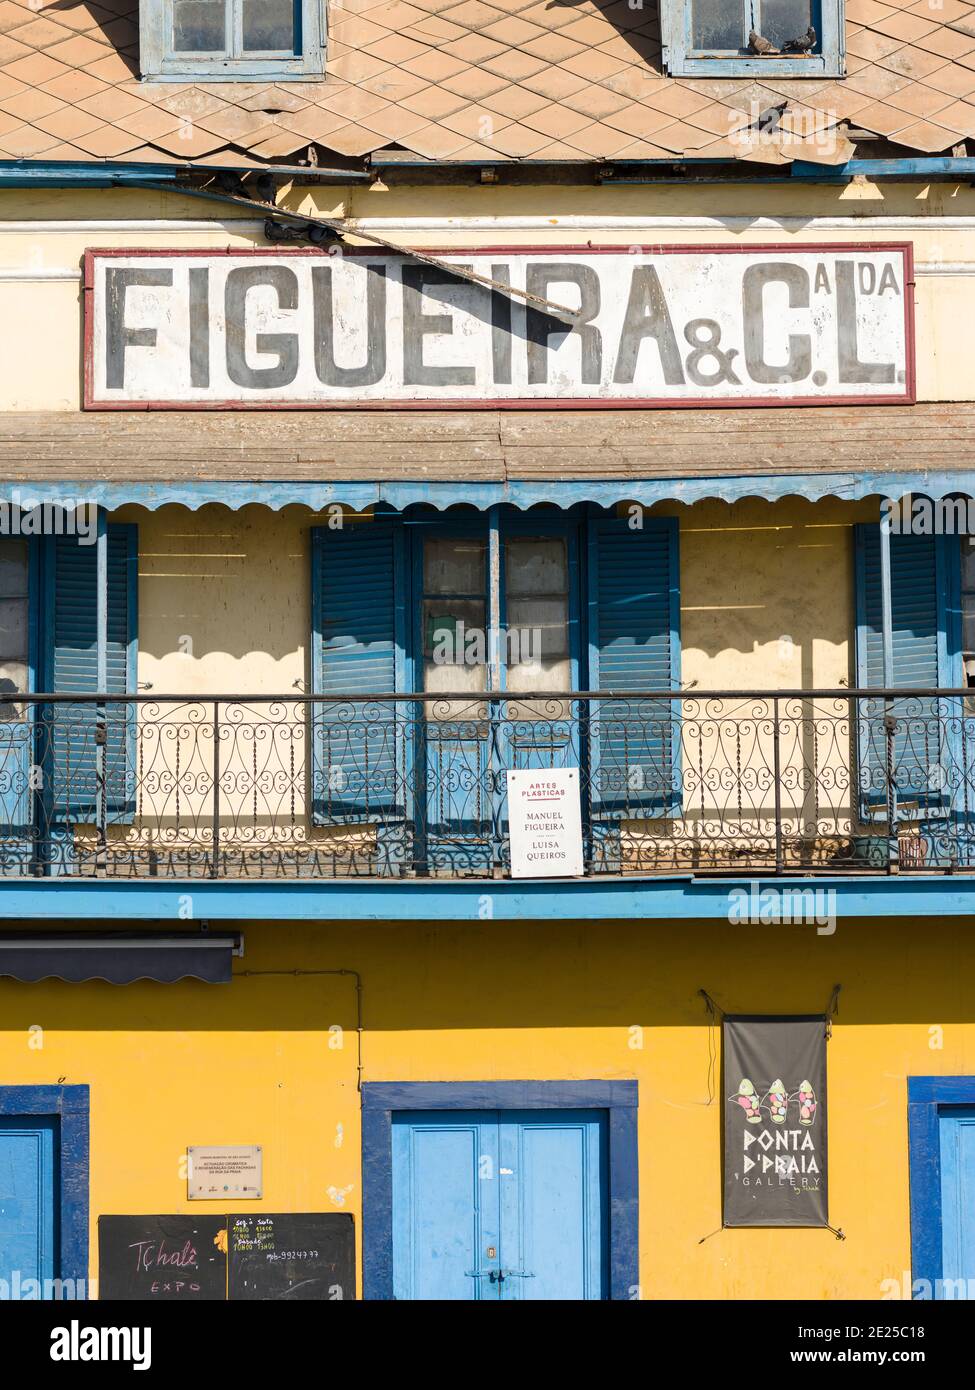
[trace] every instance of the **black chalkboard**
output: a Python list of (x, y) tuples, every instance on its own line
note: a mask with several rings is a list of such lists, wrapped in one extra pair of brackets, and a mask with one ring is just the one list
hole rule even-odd
[(99, 1263), (99, 1299), (137, 1301), (190, 1301), (226, 1299), (227, 1268), (226, 1245), (227, 1216), (136, 1215), (114, 1215), (98, 1218)]
[(234, 1300), (302, 1300), (336, 1301), (355, 1299), (355, 1253), (353, 1216), (339, 1213), (277, 1214), (256, 1213), (229, 1217), (229, 1299)]

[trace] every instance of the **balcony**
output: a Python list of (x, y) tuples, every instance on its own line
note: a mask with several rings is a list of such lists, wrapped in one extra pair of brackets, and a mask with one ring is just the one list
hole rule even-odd
[(0, 878), (220, 879), (504, 878), (508, 875), (507, 770), (579, 767), (586, 876), (930, 873), (975, 870), (975, 713), (964, 690), (875, 691), (564, 693), (499, 696), (160, 697), (32, 696), (0, 705)]

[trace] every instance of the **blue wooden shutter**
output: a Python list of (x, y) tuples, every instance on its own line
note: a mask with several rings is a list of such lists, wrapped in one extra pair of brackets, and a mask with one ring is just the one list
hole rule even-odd
[(347, 525), (341, 529), (314, 528), (312, 534), (313, 580), (313, 694), (324, 697), (348, 694), (348, 700), (314, 702), (313, 778), (314, 813), (317, 823), (383, 822), (400, 811), (404, 797), (396, 705), (368, 698), (398, 690), (403, 627), (405, 574), (402, 531), (392, 520), (379, 519)]
[(594, 812), (620, 819), (668, 814), (679, 801), (679, 708), (676, 701), (650, 699), (646, 692), (675, 690), (680, 681), (678, 529), (676, 519), (644, 519), (642, 530), (633, 530), (625, 520), (595, 520), (590, 523), (588, 557), (590, 686), (593, 690), (618, 692), (624, 699), (593, 702), (591, 709), (591, 768)]
[[(950, 596), (958, 587), (958, 537), (891, 534), (890, 540), (891, 596), (891, 676), (893, 688), (932, 689), (959, 684), (954, 640), (949, 630)], [(893, 744), (893, 778), (898, 800), (908, 800), (930, 805), (943, 798), (945, 731), (958, 714), (936, 699), (914, 698), (891, 702), (886, 712), (881, 703), (861, 705), (857, 719), (860, 789), (865, 810), (886, 805), (886, 736), (883, 716), (888, 712), (898, 721)], [(856, 526), (857, 685), (862, 688), (884, 687), (884, 641), (881, 594), (879, 523)]]
[[(50, 537), (47, 555), (47, 688), (51, 693), (120, 695), (135, 692), (136, 666), (137, 527), (128, 523), (107, 525), (108, 603), (107, 678), (105, 691), (98, 691), (97, 612), (97, 547), (67, 535)], [(50, 815), (55, 822), (93, 821), (97, 812), (99, 726), (103, 725), (106, 810), (117, 820), (133, 811), (134, 755), (136, 709), (125, 704), (66, 703), (48, 707), (48, 756), (43, 760), (48, 770)]]

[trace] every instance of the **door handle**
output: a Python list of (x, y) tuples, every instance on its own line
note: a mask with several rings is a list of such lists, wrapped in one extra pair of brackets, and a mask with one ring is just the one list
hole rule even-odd
[(465, 1272), (466, 1277), (479, 1278), (487, 1278), (493, 1283), (502, 1281), (506, 1272), (498, 1269), (490, 1270), (474, 1270)]

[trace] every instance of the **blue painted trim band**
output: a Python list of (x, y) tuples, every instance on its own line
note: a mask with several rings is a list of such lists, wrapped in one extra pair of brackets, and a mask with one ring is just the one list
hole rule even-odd
[[(215, 169), (204, 160), (181, 165), (141, 163), (48, 161), (38, 160), (0, 161), (0, 187), (87, 187), (138, 186), (148, 180), (176, 184), (177, 178), (192, 173), (210, 173)], [(756, 183), (800, 181), (831, 183), (846, 182), (860, 174), (872, 179), (945, 178), (972, 179), (975, 175), (975, 158), (922, 157), (901, 159), (855, 160), (834, 167), (798, 160), (792, 162), (787, 175), (759, 176)], [(367, 170), (322, 168), (306, 169), (302, 166), (269, 165), (266, 172), (274, 176), (303, 173), (315, 181), (362, 182), (372, 177)], [(615, 161), (619, 165), (652, 169), (698, 165), (739, 167), (739, 161), (730, 158), (708, 159), (677, 154), (665, 159)], [(427, 160), (385, 160), (378, 154), (369, 161), (376, 167), (430, 167)], [(453, 162), (459, 168), (494, 166), (495, 160), (440, 161), (440, 165), (449, 168)], [(552, 160), (526, 160), (519, 163), (547, 167)], [(626, 178), (606, 177), (601, 183), (634, 182)], [(253, 166), (237, 166), (237, 172), (253, 173)], [(220, 165), (222, 173), (236, 167)], [(558, 162), (588, 164), (588, 160)]]
[(896, 178), (923, 178), (942, 177), (966, 179), (975, 179), (975, 158), (933, 157), (920, 157), (898, 159), (855, 159), (834, 167), (798, 160), (791, 164), (792, 179), (829, 183), (848, 181), (859, 174), (871, 179)]
[(875, 471), (797, 475), (747, 475), (614, 481), (473, 483), (462, 481), (432, 483), (427, 481), (323, 483), (303, 482), (112, 482), (72, 479), (0, 483), (0, 500), (58, 503), (67, 496), (92, 502), (110, 511), (131, 503), (153, 510), (173, 503), (193, 509), (215, 503), (236, 510), (249, 505), (263, 505), (276, 510), (296, 504), (318, 511), (338, 502), (360, 511), (381, 503), (397, 511), (421, 503), (440, 509), (463, 504), (483, 509), (505, 504), (524, 509), (548, 502), (567, 508), (584, 502), (611, 508), (624, 501), (649, 506), (660, 501), (677, 501), (687, 504), (711, 498), (732, 502), (751, 496), (773, 501), (794, 495), (814, 501), (830, 496), (852, 501), (876, 497), (902, 498), (907, 492), (936, 499), (952, 495), (975, 495), (975, 475), (921, 470), (895, 473)]
[[(52, 161), (35, 160), (9, 161), (0, 160), (0, 187), (92, 187), (139, 186), (148, 180), (176, 184), (177, 179), (193, 173), (212, 173), (216, 166), (209, 166), (204, 162), (176, 164)], [(261, 170), (275, 177), (302, 172), (315, 181), (363, 182), (372, 176), (366, 171), (274, 165)], [(228, 166), (221, 166), (226, 172), (254, 173), (254, 165)], [(255, 205), (255, 217), (264, 215), (259, 207)]]
[(936, 1291), (943, 1274), (943, 1248), (939, 1108), (956, 1105), (975, 1105), (975, 1076), (928, 1077), (908, 1077), (908, 1110), (912, 1281), (925, 1281), (925, 1287), (914, 1296), (925, 1299), (929, 1290)]
[(71, 1280), (84, 1298), (88, 1296), (89, 1206), (89, 1120), (90, 1094), (88, 1085), (26, 1085), (22, 1086), (0, 1086), (0, 1116), (54, 1116), (60, 1120), (59, 1166), (60, 1210), (59, 1214), (60, 1246), (58, 1278), (64, 1281)]
[(102, 920), (106, 917), (143, 922), (201, 919), (227, 921), (451, 921), (483, 924), (483, 920), (510, 921), (729, 920), (730, 894), (734, 889), (759, 895), (768, 888), (782, 895), (803, 892), (830, 892), (830, 915), (839, 918), (961, 917), (975, 915), (975, 875), (903, 875), (841, 878), (667, 879), (610, 878), (606, 881), (419, 880), (408, 882), (354, 879), (296, 881), (168, 881), (165, 887), (148, 880), (118, 882), (63, 877), (43, 883), (30, 878), (0, 880), (0, 921)]
[(639, 1206), (638, 1130), (638, 1083), (633, 1080), (587, 1080), (583, 1081), (407, 1082), (365, 1083), (362, 1088), (363, 1257), (363, 1299), (390, 1300), (393, 1296), (392, 1234), (392, 1113), (401, 1110), (453, 1110), (599, 1109), (608, 1111), (610, 1256), (610, 1300), (629, 1301), (638, 1296), (639, 1274), (638, 1222)]

